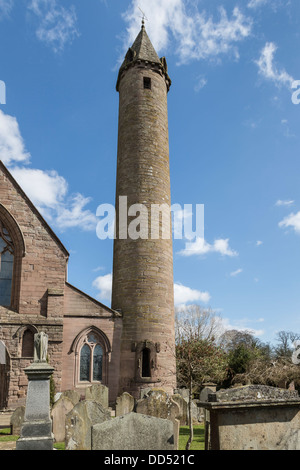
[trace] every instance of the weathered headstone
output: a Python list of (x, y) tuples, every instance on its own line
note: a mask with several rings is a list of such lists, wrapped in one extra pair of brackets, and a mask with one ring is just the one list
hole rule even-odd
[(183, 425), (188, 425), (188, 404), (186, 400), (179, 394), (174, 394), (176, 395), (172, 395), (172, 400), (178, 404), (180, 412), (180, 425), (185, 426)]
[(56, 442), (64, 442), (66, 435), (65, 429), (66, 431), (66, 416), (74, 407), (74, 405), (70, 399), (62, 395), (60, 399), (55, 403), (52, 409), (51, 414), (53, 425), (53, 431), (54, 437)]
[(16, 450), (53, 450), (54, 437), (52, 433), (52, 422), (50, 416), (50, 378), (53, 373), (54, 369), (46, 362), (48, 338), (43, 332), (35, 335), (34, 339), (35, 353), (35, 362), (24, 370), (29, 380), (28, 386), (24, 422), (21, 431), (21, 435), (16, 444)]
[(24, 421), (25, 413), (25, 406), (21, 406), (16, 409), (12, 415), (11, 418), (10, 422), (11, 426), (11, 431), (13, 435), (17, 435), (17, 436), (21, 434), (21, 429)]
[(108, 408), (109, 404), (109, 389), (105, 386), (101, 384), (95, 384), (85, 389), (85, 399), (87, 400), (91, 400), (101, 404), (104, 408)]
[(216, 384), (210, 383), (205, 383), (203, 388), (200, 393), (200, 400), (201, 402), (205, 402), (208, 401), (208, 396), (211, 394), (216, 393)]
[(147, 397), (138, 401), (136, 405), (136, 412), (141, 414), (169, 420), (173, 421), (174, 429), (175, 449), (179, 448), (178, 447), (179, 433), (180, 421), (179, 423), (180, 416), (180, 412), (179, 405), (173, 401), (169, 395), (165, 391), (161, 389), (153, 389), (149, 392)]
[(172, 421), (136, 413), (130, 413), (101, 424), (97, 424), (92, 427), (92, 450), (145, 450), (149, 451), (158, 450), (164, 450), (171, 451), (176, 449), (174, 442), (174, 431)]
[(5, 365), (6, 363), (6, 348), (4, 342), (0, 340), (0, 365)]
[(91, 450), (91, 432), (92, 426), (98, 423), (103, 423), (111, 418), (109, 410), (105, 409), (101, 404), (90, 400), (79, 402), (66, 416), (66, 450)]
[(124, 415), (134, 411), (135, 403), (135, 399), (129, 393), (125, 392), (122, 395), (117, 398), (116, 405), (116, 417)]
[(79, 392), (75, 390), (69, 390), (65, 391), (60, 394), (60, 398), (65, 397), (63, 398), (67, 398), (73, 403), (73, 407), (74, 406), (81, 401), (80, 400), (81, 396)]

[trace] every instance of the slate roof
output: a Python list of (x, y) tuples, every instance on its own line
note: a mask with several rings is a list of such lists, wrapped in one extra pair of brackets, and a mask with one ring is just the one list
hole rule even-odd
[(138, 61), (148, 62), (152, 64), (156, 64), (160, 66), (165, 72), (167, 75), (166, 64), (158, 56), (150, 40), (143, 23), (140, 31), (132, 46), (129, 48), (125, 58), (120, 68), (117, 84), (117, 92), (119, 88), (119, 84), (122, 72), (129, 66), (134, 64)]
[(142, 26), (141, 30), (131, 48), (131, 49), (135, 54), (134, 60), (140, 60), (162, 64), (151, 42), (144, 26)]

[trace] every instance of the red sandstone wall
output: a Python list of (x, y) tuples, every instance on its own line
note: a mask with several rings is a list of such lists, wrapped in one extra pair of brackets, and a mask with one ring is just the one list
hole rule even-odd
[[(20, 287), (18, 312), (21, 314), (40, 315), (47, 316), (47, 289), (52, 288), (64, 290), (64, 286), (66, 273), (66, 267), (68, 255), (47, 225), (34, 209), (34, 208), (18, 188), (14, 185), (6, 172), (0, 166), (0, 202), (11, 214), (15, 219), (19, 226), (23, 234), (25, 240), (26, 256), (22, 258), (22, 269)], [(62, 311), (56, 311), (54, 315), (62, 317)]]
[(27, 384), (27, 379), (23, 369), (32, 362), (32, 358), (22, 358), (22, 335), (28, 325), (34, 325), (35, 331), (43, 331), (49, 335), (49, 346), (48, 351), (49, 361), (55, 369), (54, 375), (57, 391), (59, 391), (61, 386), (62, 367), (61, 363), (62, 353), (63, 309), (66, 267), (68, 256), (67, 252), (53, 233), (15, 182), (3, 165), (0, 164), (0, 216), (14, 241), (15, 253), (15, 269), (12, 300), (12, 309), (0, 308), (0, 339), (4, 341), (10, 358), (9, 390), (8, 395), (8, 407), (13, 409), (25, 403)]
[[(114, 251), (112, 308), (121, 309), (124, 317), (121, 356), (120, 392), (127, 391), (138, 396), (140, 389), (149, 386), (164, 386), (166, 390), (172, 392), (176, 385), (176, 374), (174, 340), (173, 257), (172, 250), (172, 235), (170, 239), (146, 240), (115, 240)], [(128, 207), (138, 202), (147, 206), (149, 215), (151, 204), (171, 204), (170, 195), (169, 148), (168, 133), (167, 89), (165, 77), (153, 70), (151, 64), (141, 64), (133, 66), (124, 72), (119, 85), (120, 97), (116, 205), (118, 211), (118, 196), (128, 196)], [(136, 356), (133, 343), (148, 340), (154, 343), (160, 343), (160, 350), (157, 356), (157, 367), (153, 374), (153, 381), (136, 382)], [(143, 77), (151, 78), (152, 90), (144, 89)], [(117, 237), (119, 227), (117, 219)]]
[(80, 354), (74, 347), (74, 341), (81, 332), (92, 327), (101, 330), (108, 340), (110, 348), (107, 359), (107, 372), (103, 384), (109, 387), (109, 398), (110, 402), (114, 402), (118, 394), (118, 387), (120, 360), (120, 340), (122, 329), (122, 318), (117, 313), (115, 314), (109, 309), (72, 286), (67, 283), (65, 293), (65, 301), (63, 343), (63, 377), (62, 390), (69, 390), (75, 388), (79, 390), (85, 388), (88, 384), (78, 384), (78, 377), (75, 375), (79, 372), (76, 366), (76, 354)]

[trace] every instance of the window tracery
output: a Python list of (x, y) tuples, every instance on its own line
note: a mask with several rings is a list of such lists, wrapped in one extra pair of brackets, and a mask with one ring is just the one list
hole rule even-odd
[(87, 334), (83, 340), (80, 350), (79, 382), (102, 382), (103, 378), (103, 362), (104, 352), (103, 347), (98, 336), (93, 332), (88, 334)]

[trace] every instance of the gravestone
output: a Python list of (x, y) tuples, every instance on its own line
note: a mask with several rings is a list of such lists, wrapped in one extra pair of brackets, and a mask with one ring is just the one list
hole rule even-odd
[(205, 383), (203, 388), (200, 393), (200, 400), (201, 402), (205, 402), (208, 401), (208, 396), (211, 394), (216, 393), (216, 384), (210, 383)]
[(292, 391), (275, 387), (263, 385), (248, 385), (228, 389), (220, 390), (211, 396), (210, 398), (214, 397), (215, 401), (219, 402), (252, 401), (268, 400), (289, 401), (293, 399), (298, 401), (299, 397), (298, 391)]
[(58, 399), (63, 398), (68, 398), (73, 404), (73, 406), (80, 402), (81, 396), (79, 392), (75, 390), (66, 390), (68, 391), (61, 392), (59, 395)]
[(129, 393), (125, 392), (122, 395), (117, 398), (116, 405), (116, 417), (124, 415), (134, 411), (135, 403), (135, 399)]
[(104, 408), (101, 404), (90, 400), (79, 402), (66, 416), (66, 450), (91, 450), (91, 430), (93, 425), (104, 422), (111, 419), (109, 410)]
[(180, 412), (180, 425), (182, 425), (183, 426), (188, 425), (188, 404), (186, 400), (179, 394), (174, 394), (176, 395), (172, 395), (172, 400), (176, 403), (178, 404)]
[(21, 434), (21, 429), (24, 421), (25, 413), (25, 406), (21, 406), (16, 409), (12, 415), (10, 420), (11, 428), (12, 435), (17, 435), (17, 436)]
[(6, 347), (3, 341), (0, 340), (0, 365), (6, 365)]
[(174, 430), (172, 421), (168, 420), (140, 414), (132, 412), (123, 416), (118, 417), (102, 424), (97, 424), (92, 427), (92, 450), (109, 450), (111, 451), (120, 450), (124, 451), (129, 450), (145, 450), (147, 451), (162, 450), (172, 451), (176, 449), (174, 443)]
[(109, 389), (105, 386), (101, 384), (95, 384), (85, 389), (85, 400), (91, 400), (101, 404), (104, 408), (108, 408), (109, 406)]
[(66, 435), (66, 416), (74, 407), (74, 405), (70, 399), (62, 395), (60, 399), (55, 403), (52, 409), (51, 414), (53, 425), (53, 431), (54, 437), (56, 442), (64, 442)]
[(43, 333), (39, 333), (34, 336), (34, 363), (24, 370), (29, 380), (28, 386), (24, 421), (21, 430), (21, 435), (16, 444), (16, 450), (53, 450), (54, 437), (52, 433), (52, 422), (50, 416), (50, 379), (54, 370), (46, 361), (47, 353), (48, 339), (47, 335)]
[(180, 420), (180, 409), (178, 404), (174, 401), (171, 398), (164, 390), (160, 389), (152, 389), (148, 394), (146, 398), (139, 400), (136, 405), (136, 413), (138, 413), (159, 418), (171, 420), (173, 422), (174, 428), (175, 449), (179, 448), (178, 447), (179, 434)]

